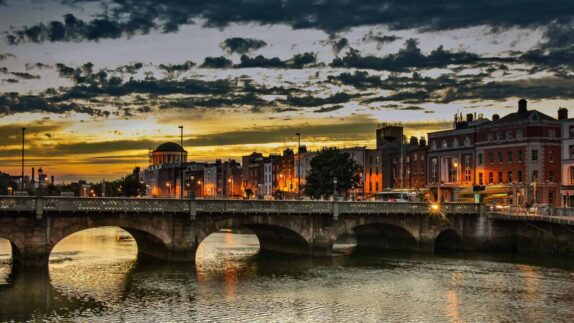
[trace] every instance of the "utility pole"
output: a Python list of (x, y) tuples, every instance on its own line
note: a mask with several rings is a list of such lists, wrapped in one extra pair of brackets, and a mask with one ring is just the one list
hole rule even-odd
[(21, 191), (24, 191), (24, 169), (25, 147), (25, 132), (26, 128), (24, 127), (22, 127), (22, 140), (21, 159)]
[(181, 147), (180, 154), (180, 163), (179, 167), (180, 171), (179, 173), (180, 181), (180, 199), (183, 199), (183, 154), (184, 150), (183, 145), (183, 126), (179, 126), (180, 132), (180, 149)]
[(301, 157), (300, 153), (301, 145), (301, 132), (300, 134), (299, 132), (295, 134), (298, 136), (298, 148), (297, 152), (298, 162), (298, 169), (297, 174), (298, 178), (297, 184), (298, 182), (298, 200), (302, 199), (301, 198), (300, 194), (301, 186)]

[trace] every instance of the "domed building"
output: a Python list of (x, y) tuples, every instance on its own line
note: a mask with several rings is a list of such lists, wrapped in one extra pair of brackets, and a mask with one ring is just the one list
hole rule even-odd
[(144, 180), (146, 184), (146, 194), (150, 197), (179, 197), (182, 189), (182, 181), (183, 174), (187, 166), (187, 151), (180, 145), (173, 142), (167, 142), (160, 145), (149, 153), (149, 165), (144, 172)]
[(154, 150), (150, 153), (150, 164), (155, 166), (156, 165), (167, 164), (174, 163), (187, 162), (187, 152), (179, 144), (172, 142), (167, 142), (160, 145)]

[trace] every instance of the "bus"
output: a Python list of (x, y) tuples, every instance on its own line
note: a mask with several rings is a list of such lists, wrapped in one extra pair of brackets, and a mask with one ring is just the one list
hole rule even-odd
[(387, 191), (378, 192), (373, 195), (373, 197), (369, 200), (379, 202), (397, 202), (401, 203), (410, 202), (422, 202), (424, 198), (424, 193), (418, 191), (400, 190), (389, 190)]

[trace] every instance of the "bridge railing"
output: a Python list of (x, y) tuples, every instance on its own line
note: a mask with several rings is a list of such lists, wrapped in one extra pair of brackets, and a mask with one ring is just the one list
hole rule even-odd
[(334, 203), (329, 201), (294, 201), (284, 200), (276, 201), (254, 200), (212, 200), (208, 199), (190, 200), (168, 199), (130, 198), (92, 198), (58, 197), (0, 196), (0, 211), (34, 212), (39, 215), (48, 212), (60, 213), (65, 212), (123, 213), (169, 213), (240, 214), (244, 213), (267, 214), (403, 214), (427, 214), (434, 211), (446, 214), (480, 214), (480, 205), (476, 204), (449, 203), (441, 204), (438, 210), (431, 210), (430, 203), (398, 203), (376, 202), (338, 202)]

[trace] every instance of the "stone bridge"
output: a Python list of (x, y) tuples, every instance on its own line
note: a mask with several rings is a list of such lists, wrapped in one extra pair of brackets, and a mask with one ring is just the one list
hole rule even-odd
[[(250, 229), (259, 239), (261, 252), (274, 252), (313, 256), (331, 256), (334, 242), (340, 237), (351, 234), (357, 238), (357, 248), (374, 248), (432, 252), (438, 249), (479, 250), (495, 247), (515, 246), (513, 233), (512, 225), (493, 226), (493, 223), (505, 222), (517, 223), (506, 219), (492, 219), (483, 206), (476, 204), (443, 204), (435, 208), (427, 203), (338, 202), (316, 201), (209, 200), (110, 198), (34, 197), (0, 196), (0, 237), (11, 242), (13, 263), (22, 266), (46, 266), (52, 249), (57, 243), (69, 235), (87, 229), (105, 226), (119, 227), (130, 233), (136, 241), (139, 257), (149, 257), (175, 261), (193, 261), (199, 244), (212, 233), (225, 229), (242, 227)], [(493, 232), (493, 227), (500, 228), (501, 233)]]

